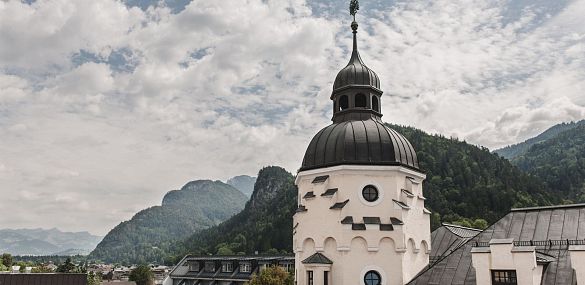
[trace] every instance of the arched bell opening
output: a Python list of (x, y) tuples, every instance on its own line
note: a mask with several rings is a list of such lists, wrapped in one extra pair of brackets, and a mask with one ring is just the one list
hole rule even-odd
[(349, 108), (349, 100), (347, 95), (342, 95), (339, 99), (339, 106), (341, 111), (345, 110)]
[(379, 101), (378, 97), (376, 96), (372, 96), (372, 109), (377, 112), (379, 113), (380, 112)]
[(365, 95), (363, 94), (357, 94), (355, 97), (355, 107), (358, 108), (367, 108), (367, 99)]

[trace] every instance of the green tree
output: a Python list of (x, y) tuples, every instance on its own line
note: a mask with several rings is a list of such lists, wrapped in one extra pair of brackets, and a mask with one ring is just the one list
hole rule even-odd
[(234, 255), (234, 253), (228, 246), (224, 244), (220, 244), (220, 246), (218, 246), (217, 253), (217, 255)]
[(149, 266), (142, 264), (137, 267), (131, 271), (129, 276), (129, 280), (132, 281), (136, 282), (137, 285), (149, 285), (153, 284), (153, 281), (154, 275)]
[(64, 263), (59, 265), (56, 271), (58, 272), (65, 273), (71, 273), (76, 272), (76, 267), (74, 263), (72, 263), (71, 258), (67, 258), (65, 262)]
[(488, 224), (486, 220), (482, 219), (477, 219), (473, 222), (472, 227), (478, 229), (482, 229), (482, 230), (487, 228), (488, 226)]
[(102, 277), (101, 274), (96, 274), (92, 271), (90, 271), (87, 275), (87, 284), (90, 285), (100, 285), (102, 281)]
[(3, 253), (2, 256), (2, 264), (7, 267), (8, 267), (12, 266), (13, 262), (13, 260), (11, 254), (7, 253)]
[(249, 285), (292, 285), (294, 282), (294, 278), (291, 273), (287, 272), (282, 268), (277, 266), (273, 266), (265, 269), (260, 272), (260, 274), (254, 274), (250, 282), (249, 281)]

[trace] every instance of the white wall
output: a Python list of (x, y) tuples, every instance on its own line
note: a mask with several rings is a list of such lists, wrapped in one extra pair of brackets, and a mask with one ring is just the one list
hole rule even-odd
[[(424, 202), (422, 190), (422, 181), (425, 175), (403, 167), (393, 166), (350, 166), (346, 165), (299, 172), (296, 181), (299, 191), (298, 195), (299, 203), (305, 206), (309, 211), (294, 214), (294, 225), (298, 224), (293, 240), (293, 246), (296, 256), (298, 285), (306, 285), (305, 269), (301, 261), (318, 251), (323, 253), (333, 261), (330, 284), (340, 285), (345, 284), (363, 284), (363, 274), (371, 269), (377, 270), (382, 276), (383, 285), (405, 284), (428, 263), (430, 248), (430, 215), (424, 212)], [(390, 217), (396, 217), (404, 222), (404, 226), (395, 226), (393, 231), (380, 231), (379, 225), (366, 225), (367, 229), (363, 231), (352, 230), (351, 225), (343, 225), (339, 222), (346, 216), (352, 216), (355, 223), (361, 223), (363, 217), (380, 217), (383, 224), (390, 224)], [(369, 203), (362, 198), (362, 188), (369, 184), (376, 186), (381, 194), (378, 201)], [(328, 174), (330, 179), (320, 184), (311, 184), (314, 177)], [(342, 210), (328, 209), (335, 203), (350, 200)], [(320, 195), (330, 188), (338, 188), (337, 193), (329, 198)], [(403, 201), (411, 207), (408, 211), (393, 203), (392, 199)], [(310, 199), (303, 199), (304, 194), (312, 190), (317, 197)], [(413, 193), (414, 197), (408, 198), (400, 189), (407, 189)], [(414, 177), (418, 184), (411, 183), (407, 176)]]

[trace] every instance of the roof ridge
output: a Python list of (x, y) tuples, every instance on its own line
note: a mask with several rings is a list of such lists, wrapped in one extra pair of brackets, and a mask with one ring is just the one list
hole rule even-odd
[(441, 224), (444, 226), (446, 226), (460, 228), (462, 229), (475, 231), (479, 232), (483, 232), (483, 230), (474, 228), (467, 227), (453, 224), (443, 223)]
[(577, 208), (581, 207), (585, 208), (585, 203), (580, 203), (576, 204), (557, 205), (549, 206), (537, 206), (533, 207), (517, 208), (513, 208), (509, 211), (511, 212), (532, 211), (548, 210), (553, 209)]

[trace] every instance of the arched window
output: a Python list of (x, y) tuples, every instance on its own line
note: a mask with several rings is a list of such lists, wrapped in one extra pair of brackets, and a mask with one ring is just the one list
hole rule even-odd
[(348, 108), (349, 106), (349, 101), (347, 96), (345, 95), (344, 95), (340, 97), (339, 101), (339, 105), (342, 111)]
[(366, 96), (363, 94), (357, 94), (355, 97), (355, 107), (367, 108), (367, 103)]
[(377, 112), (380, 112), (378, 98), (377, 96), (373, 96), (372, 99), (372, 109)]

